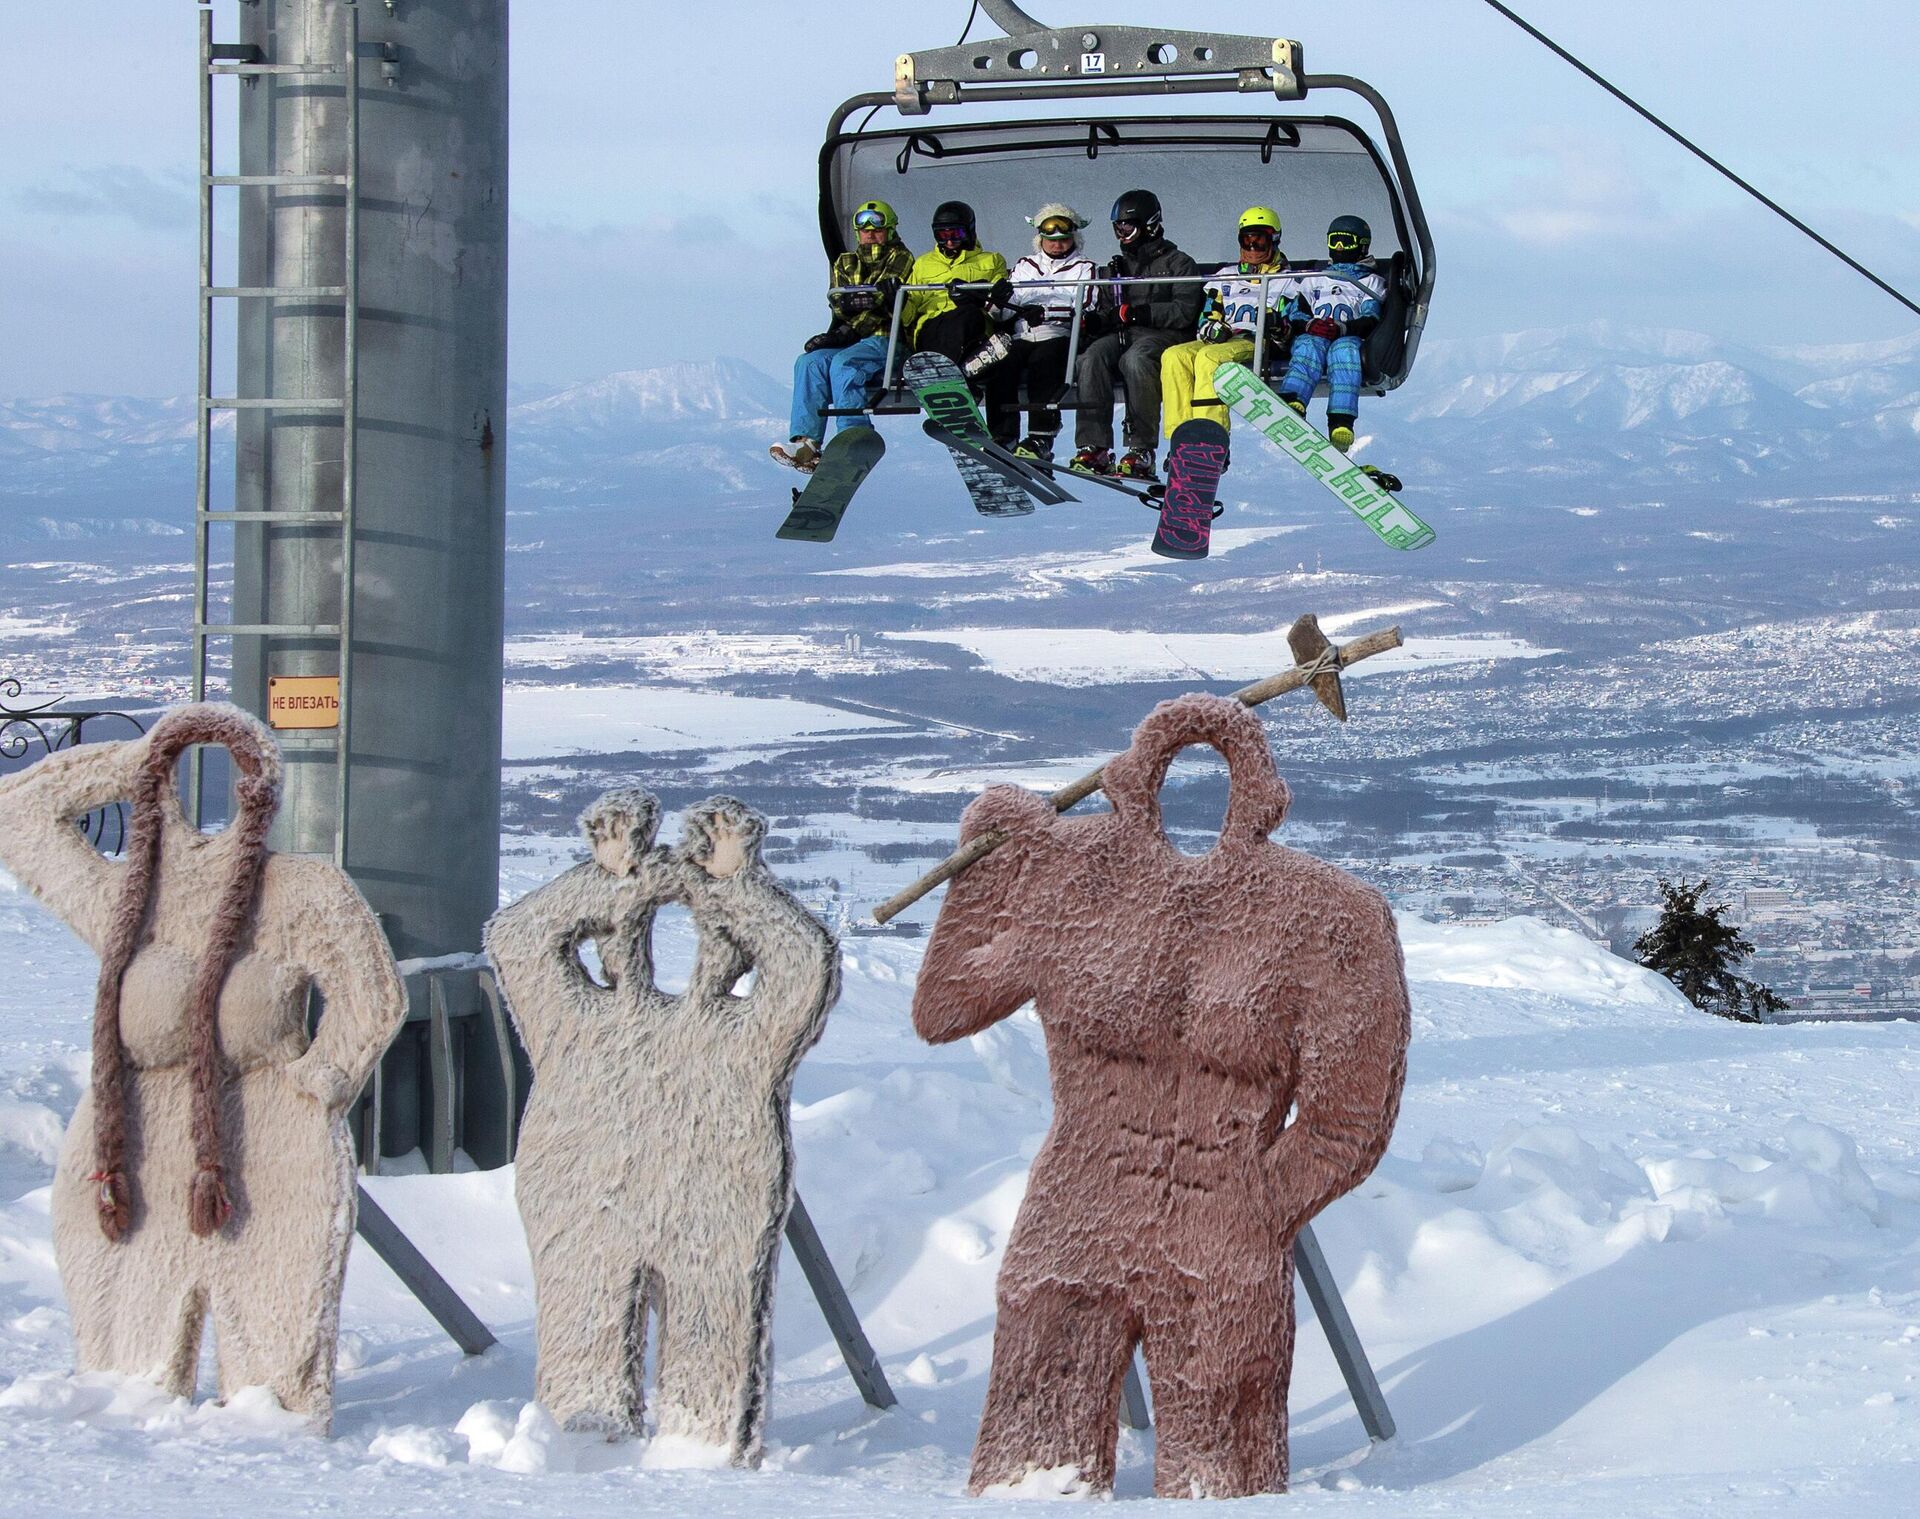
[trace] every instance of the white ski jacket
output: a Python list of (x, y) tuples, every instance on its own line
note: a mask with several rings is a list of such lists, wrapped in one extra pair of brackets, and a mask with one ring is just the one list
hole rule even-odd
[(1093, 259), (1078, 250), (1056, 259), (1037, 251), (1021, 256), (1010, 270), (1008, 276), (1016, 288), (1012, 305), (1040, 304), (1046, 308), (1046, 321), (1034, 325), (1021, 316), (1013, 324), (1014, 337), (1035, 342), (1068, 338), (1078, 299), (1081, 309), (1091, 309), (1097, 301), (1098, 284), (1092, 283), (1076, 288), (1071, 282), (1079, 279), (1093, 281), (1098, 273)]

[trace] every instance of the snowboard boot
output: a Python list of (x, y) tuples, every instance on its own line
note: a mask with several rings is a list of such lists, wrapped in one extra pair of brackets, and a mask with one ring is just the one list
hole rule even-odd
[(1070, 462), (1070, 468), (1092, 474), (1111, 475), (1115, 473), (1114, 457), (1111, 448), (1096, 446), (1089, 446), (1078, 449)]
[(1360, 466), (1363, 473), (1383, 490), (1390, 494), (1396, 494), (1403, 488), (1402, 481), (1398, 476), (1372, 465), (1364, 464)]
[(814, 472), (820, 458), (820, 447), (813, 439), (803, 436), (792, 438), (785, 444), (775, 444), (770, 447), (769, 454), (775, 461), (809, 475)]
[(985, 343), (968, 358), (963, 366), (963, 372), (971, 380), (1000, 362), (1010, 354), (1013, 340), (1005, 333), (995, 333), (987, 339)]
[(1029, 435), (1018, 443), (1013, 449), (1014, 454), (1019, 457), (1041, 463), (1052, 463), (1055, 435), (1034, 433)]
[(1305, 418), (1307, 411), (1307, 402), (1303, 399), (1283, 392), (1280, 398), (1296, 415)]
[(1157, 480), (1154, 452), (1150, 449), (1131, 448), (1120, 460), (1114, 472), (1123, 478), (1150, 481)]
[(1353, 415), (1333, 414), (1328, 416), (1329, 430), (1329, 439), (1335, 447), (1344, 453), (1352, 447), (1354, 440), (1354, 424), (1357, 419)]

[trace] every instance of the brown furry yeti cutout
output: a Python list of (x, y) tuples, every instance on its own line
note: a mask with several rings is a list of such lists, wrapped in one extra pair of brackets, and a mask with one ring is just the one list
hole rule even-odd
[[(683, 842), (673, 851), (653, 847), (659, 806), (644, 790), (606, 794), (581, 819), (594, 856), (505, 909), (489, 923), (485, 940), (535, 1071), (517, 1154), (517, 1195), (532, 1254), (537, 1292), (538, 1398), (567, 1428), (638, 1432), (646, 1313), (650, 1302), (662, 1321), (657, 1394), (659, 1432), (728, 1448), (735, 1464), (757, 1464), (767, 1410), (773, 1289), (779, 1242), (793, 1193), (789, 1101), (796, 1064), (818, 1038), (838, 990), (839, 953), (830, 935), (774, 878), (758, 855), (764, 820), (731, 797), (713, 797), (685, 813)], [(671, 997), (656, 988), (649, 940), (655, 912), (669, 902), (687, 906), (701, 935), (687, 992)], [(596, 984), (580, 964), (578, 946), (596, 939), (610, 986)], [(750, 967), (756, 980), (742, 996), (731, 989)]]
[[(139, 741), (92, 744), (54, 754), (0, 784), (0, 861), (100, 954), (91, 1089), (75, 1113), (59, 1157), (51, 1202), (56, 1255), (73, 1318), (79, 1368), (151, 1376), (178, 1397), (193, 1392), (204, 1315), (213, 1316), (222, 1395), (259, 1383), (323, 1431), (330, 1420), (340, 1291), (354, 1226), (354, 1158), (343, 1115), (405, 1017), (404, 991), (380, 927), (351, 881), (331, 863), (268, 853), (264, 840), (278, 804), (279, 754), (268, 731), (237, 708), (205, 703), (173, 710)], [(219, 835), (199, 835), (183, 816), (172, 784), (178, 756), (194, 743), (226, 746), (238, 771), (236, 821)], [(102, 859), (74, 825), (85, 813), (121, 799), (133, 803), (124, 865)], [(310, 1045), (305, 1014), (310, 984), (323, 993), (327, 1010)]]
[[(1136, 1341), (1146, 1353), (1158, 1427), (1155, 1487), (1159, 1496), (1238, 1496), (1284, 1489), (1287, 1475), (1287, 1395), (1294, 1335), (1292, 1244), (1300, 1225), (1369, 1174), (1386, 1147), (1402, 1091), (1410, 1012), (1396, 930), (1383, 898), (1337, 869), (1269, 842), (1289, 803), (1256, 716), (1230, 699), (1191, 694), (1156, 708), (1104, 774), (1111, 814), (1061, 818), (1043, 797), (1014, 786), (993, 786), (965, 810), (960, 838), (1003, 829), (1011, 840), (949, 885), (916, 988), (914, 1026), (932, 1043), (968, 1037), (1033, 999), (1046, 1034), (1055, 1109), (1000, 1269), (993, 1367), (969, 1485), (972, 1492), (1071, 1465), (1092, 1490), (1111, 1489), (1121, 1380)], [(1199, 859), (1181, 855), (1161, 832), (1158, 792), (1176, 750), (1196, 742), (1222, 751), (1232, 771), (1231, 800), (1219, 844)]]

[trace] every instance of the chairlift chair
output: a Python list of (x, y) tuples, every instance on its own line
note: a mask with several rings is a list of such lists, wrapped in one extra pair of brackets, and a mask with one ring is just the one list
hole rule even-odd
[[(893, 204), (909, 242), (942, 200), (965, 200), (977, 210), (980, 245), (1018, 256), (1032, 236), (1024, 218), (1045, 201), (1067, 201), (1088, 217), (1087, 250), (1099, 262), (1116, 252), (1105, 217), (1107, 207), (1126, 188), (1151, 188), (1162, 201), (1167, 234), (1205, 268), (1237, 257), (1230, 231), (1241, 208), (1260, 203), (1277, 207), (1295, 268), (1322, 261), (1297, 255), (1323, 251), (1324, 229), (1336, 215), (1358, 214), (1373, 227), (1373, 252), (1388, 280), (1381, 321), (1365, 348), (1364, 390), (1381, 396), (1409, 377), (1427, 315), (1436, 270), (1432, 240), (1392, 113), (1376, 89), (1349, 74), (1308, 75), (1298, 41), (1117, 26), (1044, 27), (1008, 0), (982, 0), (982, 8), (1008, 35), (898, 57), (893, 91), (855, 95), (833, 112), (819, 157), (819, 223), (828, 259), (846, 250), (851, 209), (870, 198)], [(1338, 92), (1359, 98), (1376, 116), (1384, 146), (1345, 116), (1279, 112), (1269, 108), (1217, 114), (1110, 114), (1112, 103), (1180, 95), (1237, 94), (1291, 103)], [(897, 353), (864, 410), (871, 414), (914, 411), (912, 394), (896, 389)], [(981, 110), (1031, 102), (1065, 109), (981, 120)]]

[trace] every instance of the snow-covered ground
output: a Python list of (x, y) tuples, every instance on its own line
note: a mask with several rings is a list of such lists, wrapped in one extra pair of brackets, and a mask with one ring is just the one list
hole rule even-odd
[[(1743, 1028), (1695, 1014), (1662, 982), (1575, 936), (1524, 919), (1460, 930), (1401, 919), (1416, 1014), (1407, 1100), (1389, 1155), (1375, 1176), (1316, 1225), (1400, 1426), (1397, 1442), (1371, 1452), (1317, 1326), (1303, 1317), (1293, 1392), (1295, 1492), (1246, 1504), (1248, 1511), (1461, 1516), (1910, 1513), (1920, 1444), (1920, 1110), (1920, 1029), (1911, 1024)], [(901, 1400), (885, 1415), (862, 1405), (792, 1261), (783, 1272), (777, 1315), (778, 1376), (766, 1468), (756, 1473), (699, 1469), (686, 1453), (563, 1435), (530, 1403), (532, 1294), (509, 1173), (376, 1177), (371, 1190), (501, 1336), (496, 1351), (464, 1361), (368, 1250), (350, 1265), (334, 1438), (303, 1435), (263, 1396), (187, 1406), (133, 1381), (68, 1375), (71, 1343), (47, 1228), (49, 1164), (83, 1081), (94, 963), (77, 942), (0, 876), (0, 1346), (0, 1489), (8, 1515), (99, 1514), (945, 1515), (981, 1512), (961, 1491), (991, 1348), (994, 1274), (1048, 1110), (1044, 1050), (1030, 1013), (944, 1051), (921, 1046), (906, 1017), (921, 940), (848, 939), (845, 994), (794, 1093), (800, 1187)], [(507, 888), (517, 893), (570, 855), (565, 840), (515, 840)], [(1151, 1437), (1124, 1435), (1120, 1498), (1148, 1493)], [(671, 926), (662, 979), (690, 948)]]

